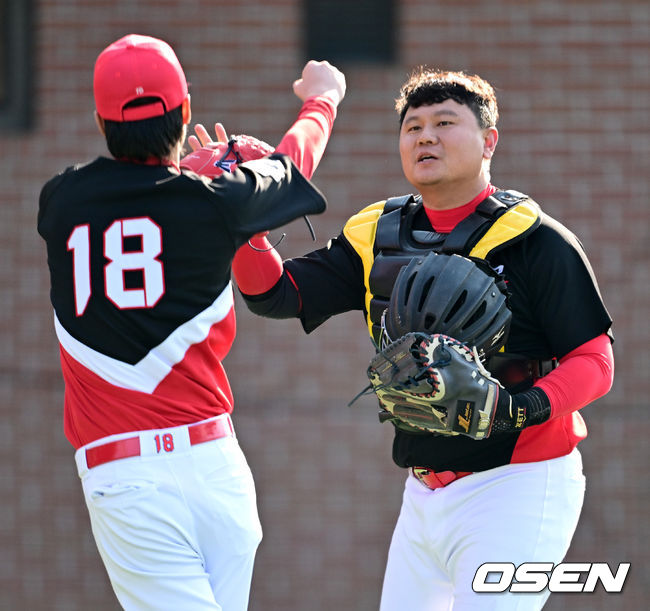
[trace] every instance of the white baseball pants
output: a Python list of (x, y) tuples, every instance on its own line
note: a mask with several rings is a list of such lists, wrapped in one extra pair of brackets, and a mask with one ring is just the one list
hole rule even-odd
[[(186, 426), (139, 433), (142, 455), (109, 462), (87, 469), (85, 449), (103, 443), (133, 436), (133, 433), (112, 436), (80, 448), (75, 455), (95, 541), (120, 604), (128, 611), (202, 611), (206, 610), (243, 611), (247, 609), (255, 554), (262, 535), (257, 509), (254, 482), (247, 462), (234, 435), (191, 446)], [(174, 441), (162, 447), (161, 439)]]
[(472, 583), (478, 567), (485, 562), (508, 562), (518, 566), (525, 562), (561, 562), (567, 551), (576, 528), (583, 503), (585, 484), (580, 453), (576, 449), (567, 456), (540, 462), (507, 465), (461, 478), (442, 488), (432, 491), (411, 475), (407, 478), (401, 510), (392, 538), (384, 580), (380, 611), (535, 611), (541, 609), (549, 596), (548, 589), (538, 593), (473, 593)]

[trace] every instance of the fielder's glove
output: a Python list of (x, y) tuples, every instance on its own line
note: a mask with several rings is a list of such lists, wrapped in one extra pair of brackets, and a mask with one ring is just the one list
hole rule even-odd
[(409, 333), (392, 343), (373, 358), (367, 371), (371, 386), (378, 398), (381, 408), (380, 421), (390, 420), (405, 430), (431, 432), (448, 435), (464, 435), (478, 440), (483, 439), (496, 432), (517, 432), (527, 426), (545, 421), (550, 415), (550, 404), (545, 394), (538, 387), (513, 396), (509, 394), (481, 363), (475, 350), (453, 338), (440, 334)]
[(247, 135), (232, 136), (228, 142), (213, 142), (189, 154), (180, 161), (180, 167), (206, 177), (213, 178), (221, 175), (224, 171), (233, 172), (237, 165), (254, 159), (258, 159), (274, 153), (274, 148), (263, 141)]

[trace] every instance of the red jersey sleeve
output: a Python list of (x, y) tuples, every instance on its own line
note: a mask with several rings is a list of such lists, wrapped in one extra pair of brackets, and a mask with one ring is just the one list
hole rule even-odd
[(541, 388), (549, 398), (551, 405), (551, 418), (565, 415), (578, 410), (607, 393), (612, 386), (614, 373), (614, 359), (610, 337), (605, 333), (587, 342), (570, 352), (561, 359), (558, 367), (536, 382), (535, 386)]
[[(276, 148), (276, 152), (288, 155), (294, 162), (304, 176), (311, 179), (323, 155), (336, 117), (336, 104), (326, 96), (313, 96), (305, 100), (296, 121), (286, 133)], [(264, 293), (274, 286), (283, 273), (282, 259), (264, 236), (253, 238), (252, 242), (258, 250), (251, 249), (247, 244), (238, 249), (232, 264), (233, 276), (240, 290), (246, 295), (256, 295)]]
[(276, 151), (288, 155), (306, 178), (311, 178), (322, 157), (331, 133), (336, 114), (337, 107), (332, 100), (325, 96), (314, 96), (305, 100), (296, 121), (286, 133), (276, 148)]

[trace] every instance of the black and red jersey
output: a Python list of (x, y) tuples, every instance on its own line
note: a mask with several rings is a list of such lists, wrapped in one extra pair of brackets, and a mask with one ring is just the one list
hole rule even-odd
[(233, 174), (226, 173), (211, 181), (169, 166), (136, 164), (100, 157), (93, 162), (69, 168), (49, 181), (41, 191), (37, 229), (46, 242), (51, 281), (51, 296), (65, 384), (65, 433), (75, 447), (114, 433), (179, 425), (232, 411), (233, 398), (222, 363), (236, 334), (230, 273), (235, 251), (256, 233), (276, 228), (306, 214), (321, 213), (325, 208), (325, 199), (283, 154), (242, 164)]
[[(557, 221), (542, 213), (540, 225), (526, 237), (495, 252), (488, 262), (505, 277), (510, 294), (510, 304), (513, 314), (506, 352), (537, 360), (560, 359), (585, 343), (607, 332), (612, 321), (603, 303), (593, 271), (581, 244), (574, 234)], [(311, 332), (333, 315), (353, 310), (367, 311), (367, 279), (362, 258), (344, 231), (324, 248), (284, 262), (284, 272), (276, 284), (264, 293), (243, 296), (251, 310), (263, 316), (283, 318), (293, 316), (299, 317), (306, 332)], [(548, 459), (568, 454), (588, 433), (579, 411), (572, 411), (518, 433), (495, 435), (483, 440), (474, 440), (468, 437), (409, 433), (396, 428), (393, 450), (394, 461), (401, 467), (420, 466), (439, 471), (481, 471), (513, 462), (525, 462)], [(362, 234), (374, 241), (377, 215), (362, 212), (358, 216)], [(429, 231), (436, 230), (421, 206), (414, 218), (413, 230)], [(376, 204), (365, 208), (371, 211)]]

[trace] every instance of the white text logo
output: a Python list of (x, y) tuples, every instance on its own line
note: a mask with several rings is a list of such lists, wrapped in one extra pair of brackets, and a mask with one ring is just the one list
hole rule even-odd
[(540, 592), (546, 588), (551, 592), (594, 592), (599, 581), (607, 593), (621, 592), (630, 568), (630, 563), (620, 563), (614, 573), (607, 563), (562, 563), (555, 566), (551, 563), (539, 563), (531, 562), (522, 564), (518, 567), (511, 563), (484, 563), (477, 570), (472, 585), (474, 592), (504, 592), (523, 593)]

